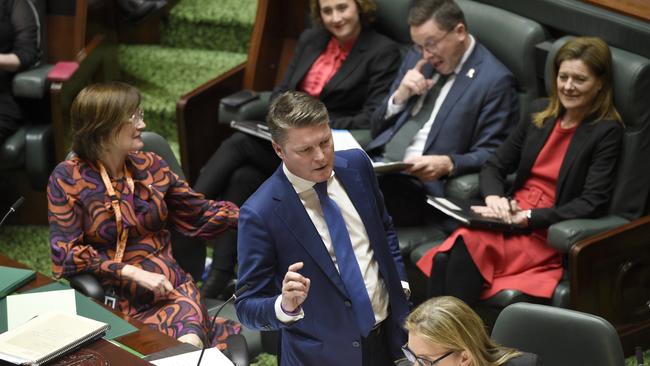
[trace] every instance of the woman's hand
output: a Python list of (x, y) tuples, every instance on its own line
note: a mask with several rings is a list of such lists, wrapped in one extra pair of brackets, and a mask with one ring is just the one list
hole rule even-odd
[[(507, 199), (509, 198), (494, 195), (490, 195), (485, 198), (486, 207), (492, 211), (493, 216), (486, 216), (489, 217), (494, 217), (498, 218), (507, 223), (512, 223), (512, 217), (513, 213), (517, 212), (518, 208), (516, 201)], [(479, 212), (481, 214), (485, 216), (484, 214)]]
[(527, 210), (519, 210), (514, 214), (512, 216), (512, 222), (513, 224), (524, 228), (529, 226), (527, 225), (529, 225), (528, 219), (526, 215), (527, 214)]
[(122, 270), (122, 276), (137, 283), (139, 285), (151, 291), (158, 296), (164, 297), (174, 289), (171, 283), (164, 275), (147, 271), (132, 265), (126, 265)]

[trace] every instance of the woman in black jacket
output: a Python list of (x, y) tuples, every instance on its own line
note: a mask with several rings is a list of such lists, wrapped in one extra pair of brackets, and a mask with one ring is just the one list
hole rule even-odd
[(0, 2), (0, 144), (18, 129), (23, 119), (22, 113), (11, 93), (12, 80), (15, 72), (25, 69), (37, 62), (39, 55), (38, 35), (39, 30), (37, 25), (36, 12), (29, 0), (5, 0)]
[[(532, 230), (530, 234), (524, 235), (461, 228), (457, 230), (440, 246), (429, 251), (418, 263), (419, 268), (429, 277), (429, 296), (446, 294), (453, 295), (472, 305), (480, 298), (488, 298), (505, 289), (515, 289), (532, 296), (550, 298), (563, 272), (561, 255), (546, 243), (546, 227), (563, 220), (596, 217), (604, 214), (610, 201), (623, 132), (621, 119), (613, 104), (611, 53), (606, 43), (600, 39), (585, 37), (571, 40), (561, 47), (555, 58), (553, 87), (549, 103), (533, 106), (532, 122), (520, 124), (490, 159), (480, 173), (480, 184), (486, 205), (472, 208), (484, 216), (497, 218)], [(449, 260), (447, 264), (438, 266), (433, 257), (440, 252), (448, 252)], [(507, 189), (506, 176), (516, 172), (514, 184)]]

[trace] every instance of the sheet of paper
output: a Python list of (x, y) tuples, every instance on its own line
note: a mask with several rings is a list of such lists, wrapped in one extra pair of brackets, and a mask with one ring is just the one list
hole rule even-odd
[(351, 133), (347, 130), (332, 129), (332, 133), (334, 144), (335, 151), (339, 151), (353, 149), (359, 149), (364, 150), (361, 146), (354, 138)]
[(49, 311), (58, 311), (68, 314), (76, 315), (75, 291), (71, 289), (64, 290), (14, 295), (7, 296), (7, 310), (8, 330), (11, 330), (25, 323), (36, 316), (40, 315)]
[(437, 197), (438, 202), (439, 202), (443, 204), (449, 208), (453, 210), (459, 211), (462, 209), (447, 199), (442, 197)]
[[(177, 366), (196, 365), (198, 361), (201, 351), (196, 351), (152, 361), (149, 362), (157, 366)], [(234, 366), (234, 364), (220, 351), (216, 348), (210, 348), (205, 350), (200, 366)]]

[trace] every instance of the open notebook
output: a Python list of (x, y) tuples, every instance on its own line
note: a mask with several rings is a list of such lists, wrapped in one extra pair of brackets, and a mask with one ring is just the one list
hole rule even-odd
[(77, 315), (53, 311), (38, 316), (15, 328), (0, 335), (0, 359), (18, 365), (40, 365), (73, 350), (90, 341), (102, 337), (110, 326), (107, 324)]

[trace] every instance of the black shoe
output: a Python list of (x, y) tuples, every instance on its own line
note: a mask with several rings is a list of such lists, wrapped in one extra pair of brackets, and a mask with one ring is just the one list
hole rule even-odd
[(226, 288), (233, 277), (234, 277), (232, 273), (214, 269), (211, 269), (208, 275), (201, 288), (201, 293), (204, 298), (211, 298), (215, 299), (219, 298)]

